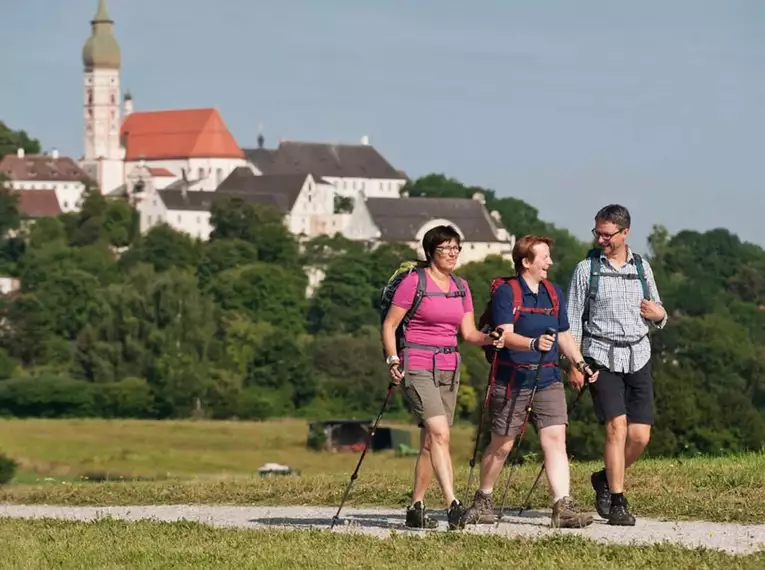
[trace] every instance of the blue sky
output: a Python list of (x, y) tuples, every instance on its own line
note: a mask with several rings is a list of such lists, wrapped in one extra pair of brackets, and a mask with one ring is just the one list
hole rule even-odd
[[(622, 202), (633, 214), (633, 246), (642, 252), (652, 224), (665, 224), (672, 231), (727, 227), (743, 239), (765, 245), (761, 216), (763, 208), (765, 109), (765, 3), (758, 0), (589, 1), (433, 0), (248, 0), (107, 0), (123, 55), (123, 86), (132, 90), (137, 110), (216, 106), (242, 146), (255, 145), (260, 123), (269, 147), (280, 138), (350, 142), (365, 135), (390, 161), (413, 177), (436, 171), (522, 199), (540, 209), (540, 216), (587, 239), (594, 212), (605, 203)], [(0, 118), (15, 128), (24, 128), (49, 147), (79, 157), (82, 151), (82, 50), (98, 0), (24, 0), (4, 7), (4, 32), (0, 36)]]

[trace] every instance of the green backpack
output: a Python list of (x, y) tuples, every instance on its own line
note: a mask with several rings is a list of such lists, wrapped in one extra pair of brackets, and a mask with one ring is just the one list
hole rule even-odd
[(626, 279), (639, 279), (642, 286), (644, 299), (649, 300), (651, 299), (649, 287), (645, 277), (643, 261), (639, 254), (633, 253), (634, 261), (638, 275), (613, 272), (601, 273), (600, 262), (601, 250), (598, 248), (593, 248), (588, 252), (587, 257), (590, 261), (590, 274), (588, 290), (585, 303), (582, 320), (583, 323), (589, 321), (590, 308), (590, 304), (595, 301), (598, 291), (599, 281), (601, 277), (616, 277)]

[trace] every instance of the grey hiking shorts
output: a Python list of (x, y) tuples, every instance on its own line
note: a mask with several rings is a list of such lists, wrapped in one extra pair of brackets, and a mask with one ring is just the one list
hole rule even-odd
[(453, 425), (459, 385), (455, 378), (457, 371), (437, 370), (408, 370), (404, 382), (404, 396), (418, 422), (418, 427), (424, 427), (425, 420), (438, 416), (446, 416), (449, 426)]
[[(525, 418), (527, 406), (531, 396), (532, 389), (512, 390), (508, 397), (507, 386), (502, 384), (494, 384), (489, 402), (491, 422), (491, 432), (499, 436), (508, 436), (513, 437), (518, 435)], [(538, 430), (555, 425), (568, 425), (567, 406), (563, 384), (559, 381), (551, 385), (537, 390), (532, 403), (532, 410), (529, 420)]]

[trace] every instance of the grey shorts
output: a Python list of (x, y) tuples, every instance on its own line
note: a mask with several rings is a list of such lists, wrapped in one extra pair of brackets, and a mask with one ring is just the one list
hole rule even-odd
[[(532, 389), (512, 390), (508, 397), (506, 385), (495, 384), (492, 390), (489, 406), (492, 433), (497, 435), (514, 437), (519, 433), (525, 418), (527, 405), (531, 396)], [(555, 425), (568, 425), (567, 406), (563, 384), (559, 381), (542, 389), (538, 389), (535, 395), (529, 420), (538, 430)]]
[(458, 389), (458, 382), (454, 382), (456, 371), (434, 370), (409, 370), (404, 380), (404, 396), (417, 420), (420, 427), (424, 427), (424, 421), (430, 418), (438, 416), (446, 416), (449, 426), (453, 425)]

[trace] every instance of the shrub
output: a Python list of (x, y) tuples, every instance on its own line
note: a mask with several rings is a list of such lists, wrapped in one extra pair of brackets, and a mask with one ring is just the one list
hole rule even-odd
[(0, 485), (6, 484), (10, 482), (15, 476), (18, 465), (15, 461), (4, 454), (0, 453)]

